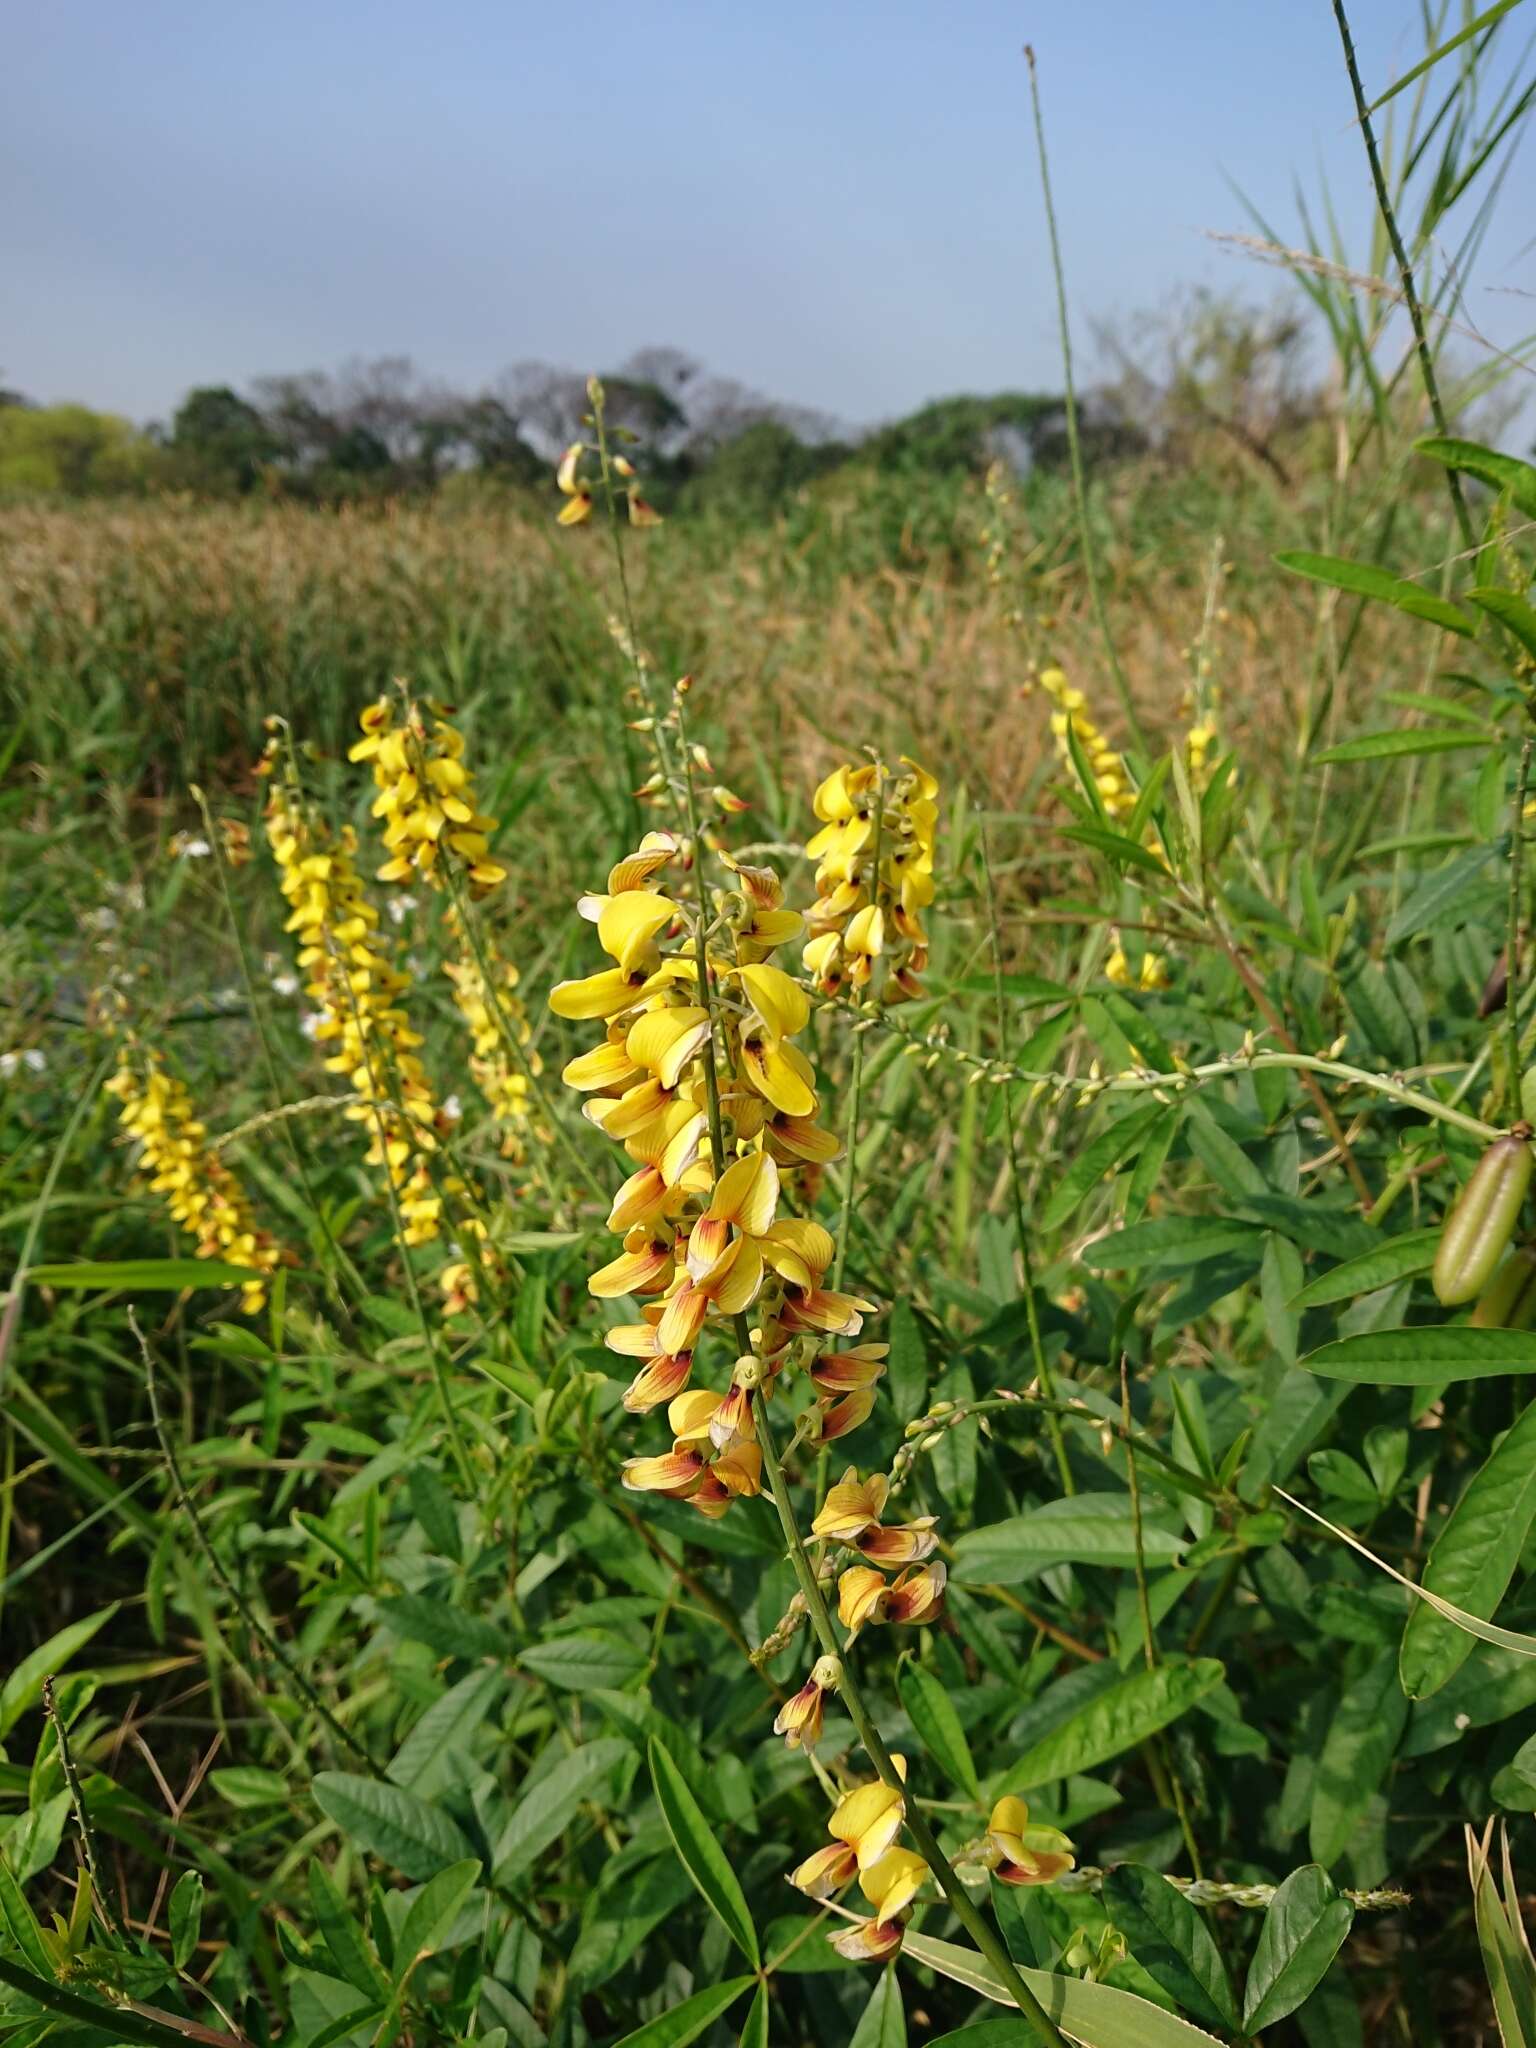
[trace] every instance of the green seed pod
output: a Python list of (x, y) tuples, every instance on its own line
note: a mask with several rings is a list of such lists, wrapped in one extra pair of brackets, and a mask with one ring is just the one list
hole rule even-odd
[(1533, 1163), (1529, 1126), (1522, 1125), (1494, 1142), (1485, 1152), (1445, 1220), (1432, 1274), (1433, 1289), (1443, 1306), (1456, 1306), (1475, 1298), (1488, 1283), (1514, 1229), (1532, 1177)]
[(1469, 1320), (1471, 1326), (1489, 1328), (1528, 1329), (1536, 1322), (1536, 1243), (1526, 1243), (1510, 1253), (1478, 1300)]

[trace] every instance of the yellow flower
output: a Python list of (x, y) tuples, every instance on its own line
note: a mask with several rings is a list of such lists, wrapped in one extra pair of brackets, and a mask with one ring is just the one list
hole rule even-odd
[(911, 1564), (890, 1584), (881, 1571), (867, 1565), (852, 1566), (839, 1577), (839, 1617), (851, 1637), (868, 1624), (886, 1622), (916, 1626), (934, 1620), (942, 1608), (948, 1568), (942, 1562)]
[(1118, 986), (1136, 985), (1145, 993), (1169, 988), (1171, 980), (1164, 957), (1151, 950), (1144, 951), (1134, 975), (1125, 948), (1117, 941), (1104, 963), (1105, 978)]
[[(383, 1166), (400, 1204), (405, 1242), (423, 1244), (440, 1235), (441, 1199), (427, 1162), (438, 1151), (438, 1109), (419, 1053), (422, 1037), (412, 1029), (403, 1002), (412, 980), (401, 968), (355, 865), (356, 839), (350, 827), (335, 835), (287, 782), (276, 781), (266, 809), (266, 831), (290, 914), (285, 928), (298, 939), (297, 961), (319, 1020), (313, 1036), (326, 1053), (326, 1070), (344, 1077), (358, 1099), (346, 1108), (347, 1119), (365, 1124), (369, 1133), (368, 1164)], [(464, 1184), (449, 1175), (441, 1184), (448, 1193), (459, 1191)]]
[(894, 772), (881, 763), (843, 764), (822, 781), (812, 803), (823, 828), (807, 844), (806, 855), (817, 862), (817, 901), (806, 922), (810, 937), (802, 955), (805, 968), (825, 994), (849, 988), (891, 1004), (919, 995), (929, 947), (920, 913), (933, 901), (938, 786), (935, 778), (906, 756)]
[[(722, 857), (728, 885), (715, 891), (701, 964), (695, 926), (700, 912), (670, 894), (667, 870), (694, 857), (671, 833), (651, 832), (577, 906), (612, 965), (552, 989), (549, 1006), (564, 1018), (602, 1021), (602, 1040), (565, 1062), (562, 1078), (583, 1097), (583, 1114), (628, 1155), (630, 1170), (613, 1197), (608, 1223), (623, 1249), (589, 1277), (588, 1291), (598, 1298), (641, 1297), (643, 1317), (608, 1330), (608, 1347), (641, 1363), (622, 1400), (634, 1414), (671, 1402), (675, 1447), (701, 1459), (698, 1469), (642, 1460), (626, 1484), (680, 1486), (699, 1512), (716, 1514), (761, 1486), (755, 1403), (768, 1395), (796, 1337), (809, 1332), (856, 1336), (874, 1304), (824, 1285), (836, 1251), (830, 1232), (805, 1214), (782, 1214), (786, 1179), (799, 1175), (802, 1191), (838, 1146), (819, 1125), (814, 1069), (794, 1041), (810, 1020), (805, 990), (768, 956), (802, 930), (799, 916), (784, 909), (777, 875)], [(878, 1364), (855, 1359), (850, 1384), (814, 1388), (830, 1433), (850, 1428), (870, 1410)], [(695, 1352), (711, 1330), (730, 1342), (737, 1367), (722, 1393), (693, 1386)], [(720, 1157), (711, 1134), (716, 1104), (725, 1141)], [(798, 1363), (814, 1362), (814, 1346), (801, 1344), (793, 1354)], [(750, 1349), (743, 1349), (741, 1318), (751, 1316)]]
[[(495, 985), (489, 990), (478, 961), (465, 939), (456, 907), (451, 906), (446, 923), (462, 949), (458, 957), (444, 959), (443, 970), (453, 987), (455, 1005), (469, 1029), (473, 1046), (468, 1066), (497, 1123), (501, 1155), (516, 1163), (525, 1157), (524, 1134), (532, 1111), (529, 1074), (536, 1075), (542, 1070), (539, 1056), (531, 1044), (532, 1031), (517, 991), (520, 980), (516, 969), (500, 955), (494, 939), (485, 934), (481, 942)], [(522, 1048), (526, 1071), (509, 1060), (503, 1038), (504, 1028)]]
[(883, 1960), (900, 1948), (905, 1923), (902, 1916), (929, 1875), (926, 1861), (913, 1851), (894, 1847), (860, 1874), (860, 1887), (868, 1901), (877, 1909), (873, 1918), (856, 1922), (829, 1937), (832, 1946), (844, 1957), (855, 1962)]
[(774, 1732), (783, 1736), (788, 1749), (814, 1750), (822, 1730), (826, 1695), (840, 1684), (842, 1675), (840, 1662), (834, 1657), (822, 1656), (817, 1662), (801, 1689), (781, 1707), (774, 1721)]
[(1120, 820), (1135, 808), (1137, 797), (1121, 755), (1110, 744), (1089, 713), (1083, 691), (1071, 685), (1061, 668), (1052, 665), (1040, 672), (1039, 685), (1055, 707), (1049, 722), (1059, 755), (1069, 767), (1075, 767), (1069, 734), (1076, 738), (1106, 813), (1113, 820)]
[(1017, 1796), (1004, 1796), (992, 1808), (987, 1835), (986, 1860), (994, 1875), (1010, 1885), (1048, 1885), (1075, 1867), (1070, 1838), (1052, 1828), (1030, 1825), (1027, 1804)]
[(164, 1196), (171, 1218), (195, 1240), (196, 1256), (249, 1269), (255, 1277), (241, 1288), (241, 1312), (257, 1314), (266, 1302), (266, 1278), (281, 1264), (295, 1261), (271, 1235), (257, 1226), (247, 1195), (233, 1172), (208, 1141), (207, 1126), (197, 1117), (186, 1085), (166, 1071), (159, 1057), (125, 1047), (105, 1089), (119, 1099), (119, 1123), (139, 1147), (139, 1165), (153, 1193)]
[(447, 720), (443, 706), (408, 701), (399, 706), (382, 697), (361, 714), (362, 737), (349, 751), (350, 761), (370, 761), (378, 792), (372, 815), (381, 821), (384, 841), (391, 857), (378, 872), (378, 879), (401, 883), (415, 874), (437, 887), (441, 882), (439, 864), (444, 855), (459, 862), (473, 895), (480, 898), (507, 878), (507, 870), (490, 854), (490, 839), (497, 829), (497, 821), (478, 812), (472, 775), (463, 762), (464, 738)]

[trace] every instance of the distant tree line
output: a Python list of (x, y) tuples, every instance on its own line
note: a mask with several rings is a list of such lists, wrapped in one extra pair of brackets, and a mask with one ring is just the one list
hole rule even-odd
[[(586, 376), (540, 363), (519, 363), (478, 393), (466, 394), (422, 375), (407, 357), (352, 361), (340, 370), (256, 378), (245, 391), (211, 385), (190, 390), (168, 423), (144, 429), (82, 405), (33, 405), (20, 393), (0, 388), (0, 492), (86, 494), (163, 488), (224, 497), (264, 494), (325, 502), (433, 491), (453, 479), (477, 477), (509, 486), (545, 486), (560, 449), (583, 432)], [(1019, 468), (1056, 457), (1063, 412), (1058, 397), (1011, 392), (940, 400), (901, 420), (858, 434), (810, 408), (783, 404), (706, 370), (680, 349), (645, 348), (604, 376), (609, 419), (639, 437), (649, 496), (668, 509), (702, 507), (719, 500), (764, 510), (855, 457), (888, 470), (981, 469), (999, 454)]]
[[(340, 370), (256, 378), (245, 391), (215, 384), (190, 391), (169, 422), (144, 429), (82, 405), (39, 406), (0, 386), (0, 493), (83, 494), (165, 489), (222, 497), (265, 495), (333, 502), (490, 485), (544, 488), (561, 448), (583, 432), (585, 375), (534, 361), (517, 364), (477, 392), (465, 394), (424, 375), (404, 356), (352, 361)], [(604, 374), (610, 418), (642, 443), (647, 495), (667, 511), (727, 503), (750, 512), (769, 511), (821, 476), (852, 462), (894, 474), (979, 472), (999, 457), (1018, 473), (1066, 460), (1065, 407), (1057, 395), (1013, 391), (939, 399), (901, 419), (858, 432), (813, 409), (781, 403), (706, 369), (682, 349), (651, 346)], [(1291, 301), (1256, 307), (1214, 293), (1181, 293), (1165, 310), (1098, 333), (1107, 374), (1082, 406), (1084, 452), (1096, 463), (1148, 455), (1182, 469), (1228, 459), (1259, 466), (1284, 485), (1330, 405), (1306, 324)]]

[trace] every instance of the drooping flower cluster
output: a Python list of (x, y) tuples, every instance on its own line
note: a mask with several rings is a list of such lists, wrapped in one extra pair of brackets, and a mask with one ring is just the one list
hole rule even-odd
[(817, 862), (816, 901), (806, 920), (811, 935), (803, 953), (805, 967), (825, 994), (848, 989), (891, 1005), (921, 993), (920, 977), (927, 963), (928, 943), (921, 913), (933, 902), (938, 783), (932, 775), (904, 756), (897, 771), (873, 761), (860, 766), (845, 763), (822, 781), (814, 796), (814, 810), (822, 825), (805, 850)]
[(813, 1535), (857, 1552), (865, 1562), (850, 1567), (840, 1575), (838, 1612), (851, 1640), (867, 1624), (883, 1622), (916, 1625), (934, 1620), (941, 1610), (947, 1575), (943, 1562), (926, 1563), (938, 1545), (937, 1517), (925, 1516), (904, 1524), (883, 1525), (882, 1519), (890, 1484), (882, 1473), (861, 1481), (852, 1466), (829, 1491), (811, 1526)]
[(506, 879), (507, 871), (490, 853), (490, 839), (498, 823), (478, 810), (472, 775), (463, 762), (464, 737), (447, 719), (447, 706), (381, 697), (360, 715), (363, 738), (350, 748), (350, 761), (370, 761), (378, 792), (371, 814), (380, 821), (389, 859), (378, 871), (378, 880), (404, 883), (414, 875), (441, 887), (443, 859), (458, 860), (472, 895), (479, 899)]
[[(470, 1071), (495, 1118), (502, 1156), (515, 1163), (525, 1158), (525, 1141), (532, 1109), (530, 1076), (542, 1071), (539, 1056), (531, 1044), (532, 1030), (518, 992), (518, 970), (502, 956), (493, 938), (486, 934), (480, 943), (495, 986), (488, 988), (478, 960), (464, 938), (462, 921), (452, 908), (445, 922), (462, 947), (457, 957), (444, 959), (443, 970), (453, 986), (455, 1003), (471, 1034)], [(525, 1064), (515, 1066), (507, 1054), (503, 1032), (514, 1034)]]
[(1136, 795), (1122, 756), (1109, 742), (1088, 711), (1084, 692), (1071, 684), (1063, 670), (1053, 665), (1041, 670), (1038, 684), (1054, 705), (1049, 724), (1060, 757), (1070, 767), (1074, 767), (1069, 733), (1076, 737), (1107, 815), (1118, 822), (1135, 808)]
[[(752, 1398), (798, 1353), (802, 1363), (825, 1336), (856, 1336), (873, 1305), (827, 1285), (836, 1250), (830, 1232), (809, 1217), (780, 1213), (784, 1179), (836, 1156), (838, 1143), (818, 1122), (813, 1070), (794, 1040), (809, 1019), (809, 998), (768, 955), (802, 929), (772, 871), (725, 861), (728, 885), (716, 892), (701, 969), (694, 912), (656, 886), (666, 869), (687, 864), (685, 847), (670, 833), (653, 832), (609, 873), (607, 889), (579, 902), (612, 965), (595, 975), (557, 985), (549, 999), (558, 1016), (605, 1022), (604, 1040), (566, 1065), (562, 1079), (586, 1096), (584, 1114), (627, 1152), (633, 1169), (615, 1197), (608, 1220), (623, 1249), (587, 1283), (598, 1299), (641, 1298), (643, 1319), (608, 1330), (608, 1347), (640, 1363), (623, 1403), (634, 1414), (667, 1404), (672, 1451), (628, 1461), (624, 1485), (685, 1499), (703, 1513), (722, 1514), (734, 1497), (758, 1491), (760, 1468)], [(843, 1429), (868, 1411), (879, 1360), (870, 1355), (836, 1369), (829, 1389), (815, 1383), (814, 1423)], [(690, 1387), (698, 1345), (711, 1330), (725, 1339), (736, 1365), (721, 1392)], [(717, 1114), (723, 1149), (717, 1157), (712, 1131)], [(741, 1339), (751, 1314), (750, 1349)]]
[(343, 1075), (358, 1098), (344, 1113), (369, 1129), (368, 1164), (383, 1166), (397, 1195), (405, 1242), (422, 1245), (440, 1233), (442, 1200), (433, 1183), (427, 1160), (437, 1149), (437, 1107), (418, 1049), (424, 1041), (411, 1025), (402, 999), (411, 986), (357, 870), (357, 837), (350, 827), (334, 833), (290, 784), (275, 778), (265, 815), (266, 830), (290, 912), (285, 929), (298, 936), (297, 962), (318, 1018), (312, 1036), (327, 1050), (326, 1071)]
[(196, 1256), (250, 1269), (255, 1277), (240, 1289), (243, 1313), (258, 1314), (266, 1302), (266, 1277), (291, 1259), (274, 1237), (257, 1225), (248, 1197), (235, 1174), (209, 1142), (206, 1124), (198, 1118), (186, 1085), (167, 1071), (158, 1056), (123, 1047), (117, 1068), (103, 1086), (120, 1100), (119, 1122), (140, 1148), (139, 1163), (153, 1193), (164, 1196), (172, 1219), (196, 1240)]
[[(865, 1898), (874, 1909), (873, 1917), (856, 1921), (830, 1938), (833, 1946), (850, 1961), (881, 1961), (901, 1947), (907, 1910), (930, 1875), (924, 1857), (897, 1844), (907, 1812), (904, 1791), (881, 1780), (862, 1785), (839, 1800), (828, 1821), (830, 1843), (807, 1858), (790, 1875), (790, 1882), (812, 1899), (826, 1900), (842, 1890), (857, 1876)], [(895, 1755), (891, 1760), (901, 1781), (906, 1782), (906, 1759)]]

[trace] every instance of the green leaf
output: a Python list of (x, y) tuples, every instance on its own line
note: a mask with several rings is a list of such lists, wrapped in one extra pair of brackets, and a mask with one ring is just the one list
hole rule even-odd
[(118, 1611), (119, 1602), (115, 1602), (61, 1629), (14, 1665), (0, 1690), (0, 1738), (7, 1734), (40, 1697), (45, 1679), (56, 1676), (70, 1660)]
[[(1020, 1966), (1019, 1975), (1056, 2024), (1085, 2048), (1220, 2048), (1211, 2035), (1145, 1999), (1110, 1986)], [(903, 1954), (997, 2003), (1013, 2006), (1014, 2001), (986, 1958), (963, 1946), (908, 1932), (903, 1943)], [(958, 2048), (1027, 2048), (1034, 2038), (1013, 2019), (993, 2019), (941, 2038)]]
[(1125, 1937), (1134, 1958), (1180, 2006), (1205, 2023), (1235, 2029), (1240, 2021), (1226, 1966), (1203, 1917), (1180, 1890), (1155, 1871), (1137, 1864), (1124, 1864), (1111, 1871), (1104, 1880), (1102, 1894), (1106, 1911)]
[(1256, 1266), (1262, 1252), (1264, 1232), (1260, 1225), (1232, 1218), (1211, 1215), (1162, 1217), (1139, 1223), (1097, 1239), (1083, 1248), (1082, 1262), (1096, 1270), (1139, 1269), (1176, 1269), (1199, 1264), (1205, 1260), (1240, 1251), (1252, 1254)]
[(310, 1860), (307, 1876), (309, 1897), (317, 1931), (322, 1938), (329, 1957), (345, 1981), (367, 1998), (387, 1999), (390, 1989), (389, 1979), (379, 1963), (362, 1930), (330, 1876), (318, 1861)]
[(209, 1782), (220, 1797), (236, 1808), (250, 1809), (284, 1803), (293, 1795), (286, 1781), (279, 1773), (257, 1766), (233, 1766), (210, 1772)]
[(506, 1688), (507, 1680), (499, 1670), (479, 1665), (432, 1703), (406, 1735), (385, 1770), (389, 1779), (425, 1797), (436, 1790), (452, 1755), (465, 1749), (468, 1737), (481, 1725)]
[(506, 1887), (526, 1873), (544, 1851), (570, 1823), (583, 1802), (593, 1797), (615, 1768), (631, 1757), (631, 1746), (621, 1738), (611, 1737), (589, 1742), (571, 1753), (528, 1788), (507, 1822), (497, 1843), (493, 1867), (496, 1884)]
[(1503, 1839), (1507, 1897), (1501, 1898), (1489, 1864), (1485, 1841), (1472, 1836), (1469, 1829), (1468, 1851), (1477, 1931), (1500, 2038), (1505, 2048), (1536, 2048), (1536, 1971), (1509, 1868), (1507, 1837)]
[(548, 1642), (532, 1644), (518, 1652), (517, 1664), (550, 1684), (580, 1693), (596, 1689), (620, 1689), (647, 1669), (650, 1660), (645, 1649), (616, 1635), (591, 1632), (560, 1637)]
[(173, 1964), (179, 1970), (186, 1969), (196, 1949), (200, 1933), (204, 1896), (203, 1879), (198, 1871), (190, 1870), (183, 1873), (171, 1893), (168, 1908), (168, 1923), (171, 1939)]
[(1358, 1333), (1326, 1344), (1301, 1360), (1304, 1370), (1333, 1379), (1377, 1385), (1438, 1385), (1445, 1382), (1536, 1371), (1536, 1338), (1523, 1331), (1445, 1325), (1404, 1327)]
[(1069, 1220), (1084, 1199), (1116, 1165), (1132, 1153), (1164, 1111), (1156, 1104), (1120, 1117), (1090, 1142), (1071, 1164), (1049, 1197), (1038, 1220), (1041, 1230), (1053, 1230)]
[[(1009, 1520), (966, 1532), (954, 1544), (954, 1574), (968, 1584), (1015, 1584), (1059, 1563), (1095, 1564), (1114, 1569), (1134, 1569), (1136, 1562), (1135, 1526), (1128, 1493), (1093, 1493), (1062, 1497)], [(1143, 1556), (1148, 1566), (1165, 1567), (1179, 1561), (1188, 1539), (1154, 1524), (1143, 1524)]]
[(1484, 900), (1492, 883), (1484, 874), (1494, 855), (1507, 851), (1507, 838), (1503, 849), (1495, 843), (1474, 847), (1422, 879), (1387, 926), (1384, 943), (1390, 948), (1409, 938), (1434, 927), (1440, 919), (1450, 919), (1456, 911)]
[(1369, 1251), (1346, 1260), (1312, 1279), (1293, 1297), (1290, 1306), (1298, 1310), (1335, 1303), (1371, 1293), (1402, 1278), (1431, 1269), (1441, 1236), (1440, 1227), (1403, 1234)]
[(906, 1661), (898, 1674), (898, 1688), (904, 1709), (930, 1754), (946, 1773), (952, 1783), (975, 1799), (980, 1800), (980, 1785), (964, 1729), (945, 1686), (934, 1674), (918, 1664)]
[[(1507, 1590), (1536, 1517), (1536, 1405), (1528, 1406), (1471, 1480), (1433, 1544), (1420, 1579), (1423, 1588), (1464, 1611), (1490, 1620)], [(1403, 1692), (1415, 1699), (1430, 1696), (1448, 1681), (1471, 1652), (1473, 1638), (1422, 1602), (1409, 1617), (1401, 1644), (1399, 1670)]]
[(1319, 764), (1326, 765), (1422, 756), (1470, 748), (1488, 749), (1495, 741), (1491, 733), (1478, 733), (1463, 727), (1393, 729), (1359, 736), (1318, 752), (1313, 758)]
[[(1027, 1004), (1072, 1000), (1072, 991), (1064, 984), (1033, 973), (1009, 972), (1000, 976), (1002, 993), (1005, 997)], [(949, 985), (954, 993), (988, 996), (995, 996), (999, 979), (988, 973), (977, 973), (962, 977)]]
[[(1453, 437), (1430, 436), (1417, 440), (1414, 445), (1417, 450), (1451, 468), (1471, 474), (1497, 491), (1509, 491), (1512, 502), (1527, 516), (1536, 520), (1536, 468), (1520, 459), (1487, 448), (1477, 443)], [(1515, 0), (1506, 0), (1506, 4), (1515, 4)]]
[(892, 1308), (886, 1332), (890, 1353), (887, 1365), (887, 1383), (898, 1420), (904, 1423), (913, 1420), (925, 1407), (929, 1376), (927, 1356), (920, 1325), (908, 1301), (900, 1298)]
[(771, 2048), (770, 2029), (771, 2006), (768, 1985), (760, 1982), (739, 2038), (739, 2048)]
[(737, 1877), (674, 1760), (654, 1737), (647, 1747), (650, 1772), (657, 1800), (677, 1852), (698, 1890), (755, 1970), (761, 1961), (755, 1928)]
[(503, 1628), (448, 1604), (444, 1599), (426, 1594), (406, 1594), (380, 1599), (377, 1603), (379, 1614), (395, 1633), (409, 1640), (423, 1642), (443, 1656), (473, 1660), (488, 1657), (506, 1657), (509, 1645)]
[(1373, 565), (1305, 551), (1283, 551), (1274, 557), (1281, 567), (1354, 595), (1385, 602), (1405, 613), (1465, 637), (1473, 637), (1476, 628), (1454, 604), (1419, 585)]
[(223, 1288), (248, 1286), (254, 1276), (251, 1269), (218, 1261), (189, 1258), (170, 1258), (129, 1261), (85, 1261), (38, 1265), (27, 1269), (28, 1282), (60, 1288), (155, 1291), (175, 1291), (195, 1287)]
[(1201, 1658), (1187, 1664), (1162, 1666), (1132, 1674), (1091, 1699), (1058, 1728), (1034, 1744), (1006, 1771), (996, 1793), (1018, 1793), (1086, 1771), (1123, 1753), (1176, 1720), (1225, 1681), (1225, 1670), (1219, 1659)]
[(401, 1788), (359, 1774), (323, 1771), (312, 1781), (315, 1801), (347, 1838), (412, 1879), (424, 1881), (448, 1865), (466, 1858), (470, 1847), (458, 1826), (448, 1815)]
[(418, 1960), (435, 1952), (452, 1929), (481, 1875), (481, 1863), (476, 1857), (448, 1866), (423, 1885), (412, 1901), (396, 1941), (394, 1955), (394, 1978), (397, 1986), (403, 1983)]
[(1311, 1863), (1293, 1872), (1279, 1887), (1267, 1911), (1246, 1980), (1242, 2023), (1244, 2032), (1254, 2034), (1293, 2012), (1321, 1981), (1346, 1937), (1355, 1915), (1351, 1902), (1339, 1896), (1324, 1870)]
[(419, 1464), (412, 1467), (408, 1477), (408, 1490), (412, 1511), (435, 1553), (456, 1562), (462, 1561), (462, 1547), (456, 1503), (441, 1478), (430, 1466)]
[(1104, 826), (1085, 824), (1061, 828), (1062, 835), (1098, 852), (1123, 867), (1132, 867), (1150, 873), (1165, 882), (1168, 878), (1168, 870), (1162, 861), (1146, 847)]
[(614, 2048), (683, 2048), (704, 2033), (756, 1980), (751, 1975), (743, 1975), (697, 1993), (682, 2003), (623, 2037)]
[(903, 2002), (896, 1971), (892, 1965), (881, 1975), (850, 2039), (849, 2048), (907, 2048), (907, 2033)]
[[(1455, 34), (1434, 48), (1365, 109), (1367, 114), (1373, 114), (1436, 66), (1449, 54), (1483, 32), (1519, 4), (1521, 0), (1494, 0), (1494, 4), (1482, 11)], [(1446, 441), (1438, 445), (1448, 448), (1460, 447), (1475, 448), (1476, 444)], [(1422, 440), (1415, 444), (1422, 452), (1435, 452), (1435, 444)], [(1470, 466), (1451, 462), (1450, 466)], [(1477, 448), (1478, 455), (1487, 452)], [(1532, 490), (1536, 493), (1536, 479)]]
[(49, 1982), (54, 1981), (56, 1973), (54, 1963), (44, 1943), (38, 1923), (6, 1858), (0, 1854), (0, 1920), (14, 1945), (31, 1968)]
[(1536, 658), (1536, 610), (1525, 600), (1507, 591), (1494, 587), (1473, 588), (1466, 593), (1467, 599), (1498, 621), (1521, 645), (1528, 654)]
[(1386, 1776), (1406, 1721), (1407, 1703), (1397, 1681), (1396, 1657), (1389, 1649), (1378, 1656), (1360, 1679), (1346, 1688), (1329, 1724), (1317, 1763), (1310, 1816), (1309, 1851), (1315, 1862), (1326, 1867), (1336, 1862), (1348, 1847), (1363, 1814)]

